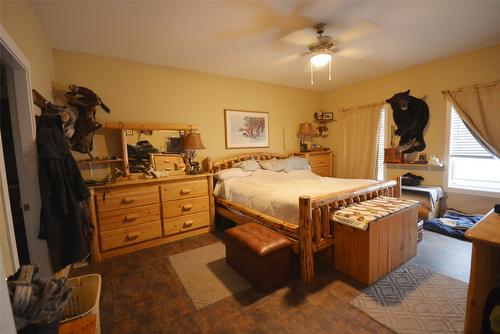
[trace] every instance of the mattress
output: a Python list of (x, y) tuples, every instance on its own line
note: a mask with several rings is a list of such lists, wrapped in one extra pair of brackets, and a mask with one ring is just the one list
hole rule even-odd
[(218, 181), (214, 190), (214, 196), (219, 197), (240, 204), (244, 206), (295, 225), (299, 224), (299, 196), (309, 196), (313, 197), (331, 193), (347, 191), (362, 187), (373, 185), (379, 182), (374, 180), (362, 179), (346, 179), (323, 177), (317, 175), (308, 170), (296, 170), (288, 173), (282, 172), (274, 172), (266, 170), (256, 170), (249, 176)]

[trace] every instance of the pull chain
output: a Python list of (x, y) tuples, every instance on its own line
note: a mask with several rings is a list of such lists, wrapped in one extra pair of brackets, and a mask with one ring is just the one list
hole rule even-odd
[(329, 64), (329, 81), (331, 81), (331, 59), (330, 57)]
[(313, 65), (311, 61), (310, 63), (311, 79), (311, 85), (315, 84), (314, 83), (314, 78), (313, 69)]

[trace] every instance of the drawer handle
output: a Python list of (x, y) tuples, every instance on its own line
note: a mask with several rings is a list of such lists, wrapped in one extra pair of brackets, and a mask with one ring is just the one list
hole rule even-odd
[(191, 204), (185, 204), (187, 205), (183, 205), (182, 208), (183, 211), (188, 211), (192, 209), (193, 205)]
[(129, 214), (131, 215), (126, 215), (125, 217), (125, 221), (133, 221), (138, 219), (139, 217), (139, 215), (137, 214)]
[(181, 194), (184, 195), (191, 193), (191, 189), (189, 188), (183, 188), (185, 189), (181, 189)]
[(191, 227), (194, 223), (194, 221), (190, 220), (192, 221), (187, 221), (183, 223), (183, 227), (185, 228), (187, 227)]
[(123, 199), (123, 203), (128, 204), (132, 203), (136, 201), (136, 197), (126, 197), (124, 198)]
[(126, 239), (127, 240), (132, 240), (137, 239), (140, 235), (140, 233), (138, 232), (133, 232), (135, 233), (131, 233), (127, 234)]

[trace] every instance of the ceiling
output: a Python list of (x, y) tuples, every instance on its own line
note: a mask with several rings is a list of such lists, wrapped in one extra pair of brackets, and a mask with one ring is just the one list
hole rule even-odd
[[(143, 63), (159, 65), (312, 90), (324, 91), (433, 60), (500, 43), (500, 1), (479, 2), (445, 1), (386, 2), (322, 1), (177, 1), (32, 1), (34, 8), (54, 48), (124, 59)], [(332, 66), (333, 74), (332, 81), (328, 81), (327, 68), (316, 70), (315, 85), (310, 85), (308, 56), (300, 56), (308, 47), (289, 43), (302, 41), (304, 32), (290, 34), (294, 31), (312, 26), (320, 21), (329, 24), (326, 33), (339, 43)]]

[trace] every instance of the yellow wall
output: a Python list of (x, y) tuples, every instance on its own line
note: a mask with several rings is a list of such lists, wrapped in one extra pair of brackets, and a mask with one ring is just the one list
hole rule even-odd
[[(441, 93), (442, 90), (480, 83), (485, 83), (500, 79), (500, 45), (463, 54), (402, 70), (349, 86), (343, 87), (324, 94), (323, 99), (324, 110), (338, 112), (338, 108), (344, 108), (349, 106), (366, 104), (381, 101), (391, 97), (394, 93), (410, 89), (413, 96), (420, 97), (425, 97), (430, 109), (430, 116), (429, 123), (424, 136), (427, 145), (426, 152), (430, 155), (436, 155), (441, 159), (445, 159), (446, 102)], [(454, 194), (450, 194), (448, 201), (450, 207), (474, 212), (484, 212), (492, 208), (493, 204), (499, 202), (499, 198), (485, 198)], [(421, 171), (411, 171), (426, 178), (424, 184), (442, 186), (444, 182), (444, 171)], [(339, 123), (332, 123), (330, 134), (334, 134), (328, 138), (329, 145), (336, 151), (340, 149), (336, 144), (335, 130), (341, 127)], [(408, 171), (396, 169), (387, 169), (386, 177), (391, 178), (405, 173)], [(392, 122), (392, 115), (387, 116)]]
[(52, 100), (52, 94), (51, 83), (54, 77), (54, 66), (53, 61), (52, 48), (49, 43), (48, 38), (39, 22), (29, 1), (0, 1), (0, 22), (17, 45), (30, 62), (31, 70), (31, 82), (32, 88), (38, 90), (47, 100)]
[[(137, 63), (104, 57), (54, 50), (54, 58), (57, 83), (65, 85), (73, 83), (93, 89), (112, 110), (110, 115), (98, 109), (97, 119), (103, 123), (108, 120), (154, 122), (185, 123), (198, 124), (204, 145), (208, 149), (197, 152), (200, 159), (206, 156), (214, 158), (237, 153), (244, 150), (225, 150), (224, 109), (229, 108), (244, 110), (269, 112), (270, 136), (270, 144), (269, 151), (278, 152), (299, 150), (296, 135), (299, 122), (311, 118), (312, 113), (321, 106), (322, 98), (320, 93), (285, 87), (170, 68)], [(97, 135), (95, 155), (119, 154), (118, 137), (111, 135)], [(283, 141), (283, 128), (285, 136)]]

